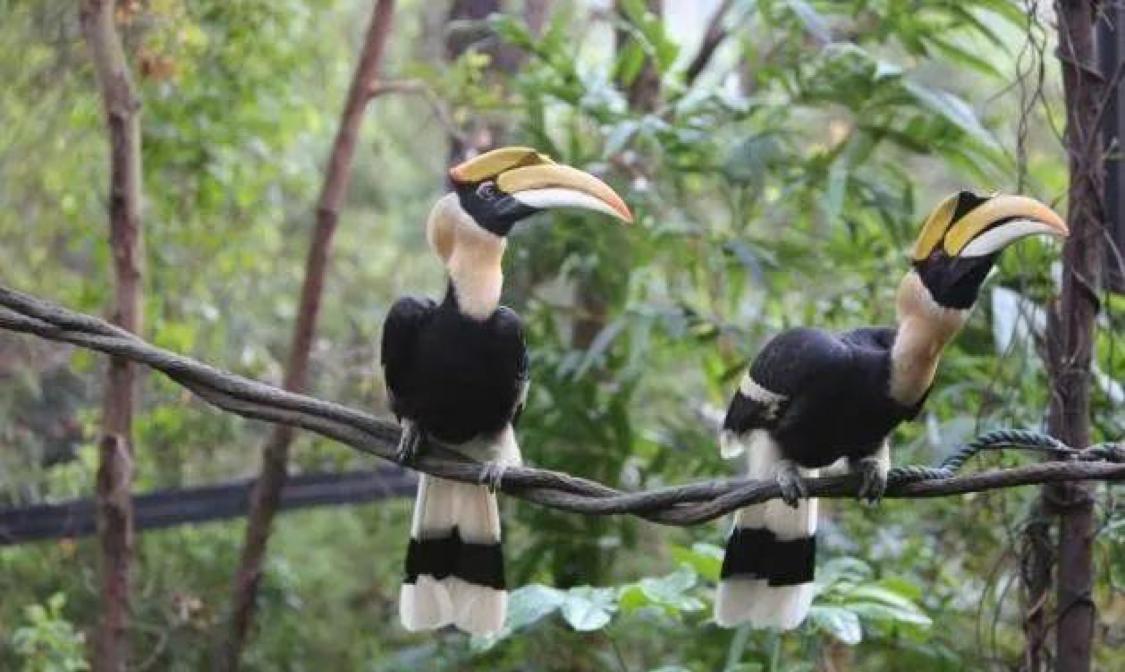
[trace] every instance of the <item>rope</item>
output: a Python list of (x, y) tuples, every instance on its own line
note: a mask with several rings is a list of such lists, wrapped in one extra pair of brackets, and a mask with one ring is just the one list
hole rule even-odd
[[(234, 374), (155, 346), (100, 319), (0, 286), (0, 328), (30, 334), (131, 360), (161, 372), (211, 405), (244, 417), (298, 427), (387, 460), (394, 460), (399, 434), (397, 425), (359, 410), (285, 390)], [(1001, 430), (983, 434), (955, 451), (938, 466), (910, 465), (890, 470), (885, 498), (938, 497), (1039, 483), (1078, 480), (1125, 480), (1125, 444), (1104, 442), (1079, 451), (1049, 436), (1025, 430)], [(657, 524), (688, 526), (713, 520), (740, 508), (780, 497), (780, 487), (773, 481), (721, 479), (627, 493), (594, 481), (561, 472), (522, 467), (508, 467), (496, 480), (501, 492), (544, 506), (587, 515), (634, 515)], [(410, 469), (467, 484), (492, 475), (488, 468), (451, 452), (428, 446)], [(961, 468), (982, 450), (1017, 449), (1047, 453), (1053, 460), (1027, 466), (960, 475)], [(804, 480), (810, 497), (855, 497), (860, 484), (859, 475), (849, 474)]]

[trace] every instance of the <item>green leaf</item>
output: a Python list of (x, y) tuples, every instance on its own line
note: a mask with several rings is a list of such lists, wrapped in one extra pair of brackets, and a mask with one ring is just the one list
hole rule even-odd
[(507, 619), (505, 625), (507, 629), (513, 631), (533, 624), (548, 616), (559, 608), (567, 600), (564, 592), (549, 586), (538, 584), (529, 584), (512, 591), (509, 597)]
[(685, 593), (697, 584), (697, 574), (686, 566), (677, 571), (662, 578), (647, 577), (638, 582), (638, 586), (650, 603), (674, 612), (687, 611), (697, 611), (703, 608), (703, 603), (697, 598)]
[(944, 39), (935, 37), (930, 40), (944, 56), (951, 61), (996, 78), (1002, 78), (1003, 74), (989, 61)]
[(562, 616), (573, 629), (582, 632), (597, 630), (603, 628), (610, 622), (612, 613), (616, 611), (615, 590), (610, 588), (595, 588), (587, 586), (580, 586), (569, 590), (561, 607)]
[(874, 584), (865, 584), (856, 587), (847, 593), (848, 599), (865, 600), (877, 602), (903, 610), (920, 612), (919, 607), (911, 600), (887, 588)]
[(771, 166), (775, 165), (784, 154), (782, 142), (775, 133), (768, 132), (753, 135), (740, 142), (731, 150), (723, 164), (723, 172), (729, 180), (737, 183), (760, 184)]
[(827, 22), (812, 6), (803, 0), (787, 0), (787, 5), (808, 33), (823, 45), (832, 41), (832, 36)]
[(724, 552), (722, 548), (712, 544), (696, 543), (690, 549), (680, 546), (673, 546), (671, 550), (672, 556), (676, 561), (690, 566), (700, 576), (709, 581), (715, 582), (719, 581)]
[(619, 53), (615, 66), (616, 78), (622, 85), (627, 86), (631, 85), (639, 74), (644, 65), (646, 55), (642, 46), (636, 41), (630, 41)]
[(912, 609), (900, 609), (890, 606), (873, 602), (853, 602), (849, 601), (842, 608), (867, 620), (874, 622), (895, 623), (906, 623), (925, 627), (932, 626), (932, 620), (926, 615)]
[(815, 627), (831, 635), (843, 643), (850, 645), (856, 645), (862, 641), (862, 630), (858, 615), (842, 607), (814, 605), (809, 612), (810, 620)]
[(515, 46), (528, 49), (534, 49), (537, 41), (525, 25), (510, 15), (502, 13), (494, 13), (488, 18), (491, 27), (501, 39)]
[(991, 148), (995, 148), (997, 144), (995, 139), (992, 135), (980, 122), (970, 106), (961, 98), (951, 93), (937, 89), (930, 88), (913, 81), (904, 81), (902, 85), (904, 90), (912, 96), (919, 104), (933, 112), (938, 114), (963, 131)]

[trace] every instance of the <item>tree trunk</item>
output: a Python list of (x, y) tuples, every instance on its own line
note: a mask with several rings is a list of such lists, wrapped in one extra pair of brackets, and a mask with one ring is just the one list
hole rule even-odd
[[(491, 57), (488, 74), (502, 73), (508, 75), (516, 73), (525, 61), (526, 55), (522, 50), (501, 42), (485, 22), (489, 16), (502, 11), (502, 0), (453, 0), (448, 14), (445, 47), (446, 61), (454, 62), (472, 47)], [(469, 123), (462, 137), (450, 136), (448, 163), (454, 165), (481, 152), (504, 144), (507, 129), (499, 122), (474, 117)], [(525, 7), (525, 18), (532, 27), (537, 20), (541, 24), (549, 10), (549, 1), (534, 0)]]
[(536, 36), (541, 36), (545, 27), (551, 11), (553, 0), (525, 0), (524, 5), (524, 20), (532, 34)]
[[(141, 174), (139, 106), (114, 20), (115, 4), (110, 0), (83, 0), (80, 9), (81, 28), (92, 58), (105, 114), (110, 147), (109, 223), (115, 288), (111, 320), (119, 326), (137, 334), (142, 324), (141, 282), (143, 261), (143, 241), (140, 223)], [(132, 562), (134, 549), (133, 515), (130, 491), (133, 471), (133, 454), (131, 436), (134, 401), (135, 369), (127, 359), (110, 359), (103, 404), (103, 427), (99, 445), (99, 462), (96, 487), (96, 507), (101, 569), (102, 614), (95, 641), (93, 669), (104, 672), (126, 670), (129, 649), (127, 633)]]
[[(1071, 234), (1064, 247), (1062, 294), (1048, 322), (1047, 345), (1052, 394), (1048, 422), (1048, 432), (1070, 445), (1080, 448), (1090, 444), (1090, 389), (1095, 320), (1098, 309), (1103, 260), (1104, 221), (1103, 206), (1104, 170), (1101, 136), (1098, 126), (1099, 109), (1104, 102), (1105, 81), (1099, 72), (1095, 44), (1096, 9), (1094, 0), (1057, 0), (1056, 8), (1067, 117), (1065, 141), (1069, 158), (1068, 222)], [(1093, 586), (1093, 485), (1077, 482), (1045, 486), (1040, 500), (1043, 511), (1059, 516), (1055, 608), (1056, 636), (1055, 669), (1060, 672), (1090, 671), (1095, 609), (1091, 593)], [(1045, 592), (1031, 596), (1033, 604), (1045, 602)], [(1027, 658), (1034, 663), (1041, 657), (1037, 654)]]
[[(660, 92), (660, 75), (655, 64), (650, 57), (646, 56), (643, 66), (632, 82), (625, 82), (627, 100), (630, 108), (637, 111), (648, 112), (654, 111), (659, 102)], [(646, 0), (648, 11), (658, 17), (663, 17), (663, 0)], [(617, 31), (616, 36), (617, 50), (620, 51), (628, 42), (628, 35), (621, 31)], [(627, 20), (621, 0), (615, 0), (615, 10), (621, 20)]]
[[(316, 213), (316, 221), (308, 254), (297, 319), (292, 338), (284, 385), (285, 390), (300, 392), (306, 387), (310, 351), (316, 327), (332, 241), (346, 193), (363, 116), (379, 71), (385, 44), (390, 34), (394, 0), (377, 0), (371, 18), (329, 159)], [(241, 652), (254, 617), (255, 602), (268, 540), (282, 489), (286, 481), (289, 448), (294, 436), (294, 428), (282, 425), (275, 425), (264, 447), (261, 471), (253, 491), (241, 558), (233, 581), (228, 633), (215, 662), (220, 669), (233, 670), (238, 669)]]

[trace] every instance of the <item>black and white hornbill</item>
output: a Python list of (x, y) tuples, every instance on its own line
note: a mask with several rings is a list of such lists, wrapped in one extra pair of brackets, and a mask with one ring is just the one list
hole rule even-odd
[[(610, 187), (587, 173), (555, 162), (531, 149), (511, 146), (482, 154), (449, 170), (453, 191), (439, 200), (428, 217), (427, 242), (447, 267), (449, 282), (443, 301), (403, 297), (390, 310), (383, 328), (382, 361), (391, 407), (403, 428), (399, 458), (407, 462), (425, 442), (456, 450), (497, 470), (522, 460), (513, 429), (525, 401), (528, 384), (528, 359), (520, 317), (499, 303), (503, 280), (501, 263), (509, 232), (517, 222), (544, 209), (574, 206), (599, 211), (628, 222), (633, 219), (626, 205)], [(431, 629), (449, 625), (474, 634), (494, 633), (503, 626), (507, 601), (500, 540), (501, 528), (494, 490), (483, 485), (465, 484), (422, 475), (419, 481), (400, 603), (400, 619), (408, 630)]]
[(1014, 241), (1035, 234), (1068, 235), (1065, 222), (1048, 207), (1027, 197), (998, 195), (984, 198), (964, 190), (943, 200), (926, 221), (913, 247), (912, 268), (900, 283), (897, 295), (897, 327), (868, 327), (837, 334), (809, 328), (790, 329), (772, 338), (755, 358), (730, 403), (719, 440), (724, 458), (748, 452), (749, 478), (776, 479), (784, 498), (737, 511), (732, 533), (727, 543), (715, 605), (715, 622), (726, 627), (749, 621), (753, 627), (796, 628), (808, 614), (813, 594), (817, 500), (806, 498), (801, 476), (815, 476), (819, 469), (844, 459), (849, 469), (863, 474), (860, 498), (878, 502), (885, 488), (890, 462), (888, 436), (898, 424), (916, 417), (931, 387), (942, 350), (962, 328), (999, 253)]

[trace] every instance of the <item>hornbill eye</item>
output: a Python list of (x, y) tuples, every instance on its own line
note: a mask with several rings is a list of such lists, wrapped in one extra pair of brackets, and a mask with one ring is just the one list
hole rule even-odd
[(492, 201), (498, 196), (499, 191), (495, 182), (493, 181), (484, 181), (477, 188), (476, 193), (478, 197), (485, 201)]

